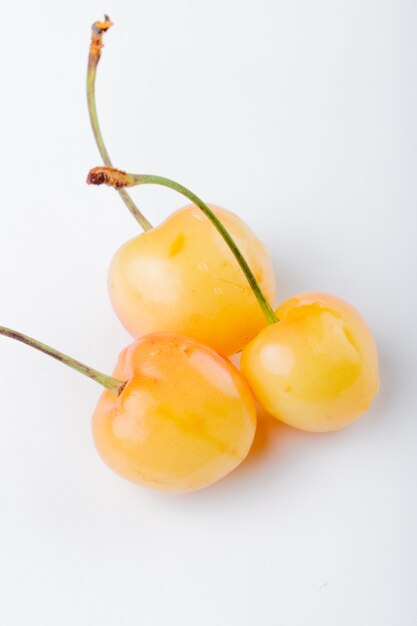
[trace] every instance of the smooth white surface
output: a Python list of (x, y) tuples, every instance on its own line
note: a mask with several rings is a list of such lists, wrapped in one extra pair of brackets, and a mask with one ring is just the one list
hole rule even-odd
[[(416, 255), (417, 51), (415, 40), (417, 5), (411, 0), (230, 1), (155, 0), (144, 2), (76, 0), (69, 4), (49, 1), (10, 3), (3, 9), (0, 48), (2, 87), (0, 127), (1, 203), (0, 262), (1, 322), (31, 334), (109, 373), (118, 353), (129, 340), (112, 313), (106, 293), (105, 272), (115, 248), (136, 232), (135, 223), (112, 190), (88, 188), (84, 182), (89, 167), (101, 164), (88, 123), (84, 84), (90, 24), (107, 10), (117, 24), (108, 35), (98, 78), (98, 108), (105, 138), (114, 163), (126, 169), (167, 175), (185, 184), (205, 198), (237, 212), (253, 226), (272, 252), (282, 299), (303, 290), (322, 289), (346, 298), (364, 314), (376, 334), (381, 358), (381, 391), (370, 413), (348, 429), (332, 435), (308, 435), (262, 420), (253, 453), (240, 470), (208, 490), (186, 496), (168, 496), (133, 486), (112, 474), (98, 459), (91, 440), (89, 419), (101, 390), (91, 382), (23, 346), (0, 338), (1, 422), (0, 457), (0, 625), (9, 626), (414, 626), (417, 622), (415, 586), (417, 563)], [(184, 202), (169, 191), (148, 188), (132, 193), (154, 223)]]

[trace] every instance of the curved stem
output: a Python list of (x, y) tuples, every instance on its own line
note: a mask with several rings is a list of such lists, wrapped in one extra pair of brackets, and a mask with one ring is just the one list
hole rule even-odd
[(97, 382), (104, 387), (116, 395), (120, 395), (126, 383), (115, 378), (109, 376), (84, 364), (53, 348), (24, 334), (6, 327), (0, 325), (0, 334), (21, 342), (46, 354)]
[(223, 238), (238, 262), (269, 324), (273, 324), (279, 321), (274, 311), (262, 291), (257, 281), (246, 260), (240, 251), (237, 245), (227, 230), (208, 205), (195, 194), (182, 185), (174, 181), (164, 177), (152, 175), (130, 174), (112, 167), (96, 167), (91, 170), (87, 178), (87, 183), (92, 184), (106, 184), (118, 189), (144, 184), (154, 184), (163, 186), (171, 189), (186, 197), (200, 209), (212, 223)]
[[(103, 33), (107, 31), (112, 25), (112, 23), (107, 15), (105, 15), (105, 22), (95, 22), (92, 27), (92, 35), (90, 47), (87, 77), (87, 95), (89, 115), (94, 136), (101, 156), (105, 165), (110, 166), (112, 165), (110, 158), (103, 139), (98, 120), (95, 96), (95, 90), (96, 70), (101, 54), (101, 50), (103, 46), (102, 39)], [(136, 206), (132, 199), (125, 189), (119, 189), (118, 192), (127, 207), (144, 231), (150, 230), (152, 226), (146, 218)]]

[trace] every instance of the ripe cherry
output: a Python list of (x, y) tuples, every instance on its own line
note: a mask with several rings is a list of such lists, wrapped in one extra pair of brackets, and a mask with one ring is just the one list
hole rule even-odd
[(279, 306), (276, 312), (280, 321), (266, 328), (244, 349), (241, 362), (242, 371), (251, 386), (257, 400), (273, 416), (291, 426), (308, 431), (327, 431), (339, 429), (353, 421), (368, 409), (378, 390), (379, 381), (377, 352), (372, 333), (359, 313), (343, 300), (325, 293), (305, 293), (291, 298)]
[(167, 491), (192, 491), (212, 484), (236, 468), (245, 458), (252, 444), (256, 427), (256, 412), (253, 397), (246, 382), (233, 365), (210, 349), (186, 337), (167, 333), (151, 335), (138, 340), (121, 353), (113, 376), (128, 381), (119, 398), (107, 390), (103, 393), (93, 417), (93, 432), (96, 446), (102, 458), (114, 471), (133, 481)]
[[(120, 320), (134, 338), (153, 332), (166, 331), (189, 335), (226, 355), (238, 352), (266, 325), (251, 290), (227, 246), (195, 207), (187, 206), (174, 213), (158, 227), (153, 229), (122, 186), (116, 187), (130, 210), (145, 231), (124, 244), (115, 255), (109, 269), (108, 286), (112, 305)], [(268, 302), (272, 303), (275, 296), (275, 277), (267, 250), (245, 223), (233, 213), (218, 207), (212, 207), (215, 214), (226, 226), (231, 236), (242, 251)], [(90, 118), (95, 138), (105, 165), (112, 166), (100, 131), (95, 104), (95, 77), (102, 46), (102, 35), (112, 24), (106, 15), (105, 21), (94, 23), (88, 68), (87, 89)]]
[(254, 399), (246, 382), (236, 368), (226, 359), (190, 338), (173, 334), (155, 334), (136, 341), (121, 353), (112, 378), (81, 363), (23, 334), (1, 326), (0, 333), (36, 348), (93, 379), (106, 388), (99, 401), (92, 420), (94, 441), (101, 457), (115, 472), (132, 481), (161, 490), (176, 492), (197, 490), (212, 484), (232, 471), (244, 460), (251, 446), (256, 428), (256, 413)]
[[(159, 226), (132, 239), (123, 245), (115, 255), (110, 266), (108, 278), (108, 288), (113, 308), (126, 329), (135, 337), (162, 330), (186, 334), (226, 355), (238, 352), (265, 326), (265, 320), (247, 281), (230, 250), (210, 223), (195, 206), (189, 205), (173, 214)], [(239, 217), (223, 209), (211, 207), (215, 214), (227, 228), (244, 255), (269, 301), (274, 297), (274, 276), (270, 260), (264, 247)]]

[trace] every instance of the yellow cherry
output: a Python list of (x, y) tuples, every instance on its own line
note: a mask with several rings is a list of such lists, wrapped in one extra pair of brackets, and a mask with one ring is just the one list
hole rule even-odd
[(353, 421), (369, 408), (378, 390), (379, 379), (377, 350), (371, 331), (357, 311), (341, 299), (324, 293), (304, 293), (285, 301), (276, 311), (279, 322), (264, 329), (243, 351), (241, 366), (258, 402), (271, 414), (284, 423), (302, 430), (319, 432), (340, 429)]
[(166, 333), (151, 335), (135, 342), (121, 352), (115, 371), (115, 376), (111, 377), (29, 336), (4, 326), (0, 326), (0, 334), (23, 343), (46, 354), (95, 381), (106, 388), (99, 401), (92, 419), (93, 434), (97, 449), (103, 459), (115, 472), (132, 481), (161, 490), (176, 492), (192, 491), (208, 486), (228, 474), (244, 460), (251, 446), (256, 428), (256, 412), (254, 400), (248, 385), (238, 370), (227, 360), (212, 350), (187, 337)]
[[(271, 307), (275, 294), (275, 280), (273, 270), (267, 251), (243, 221), (228, 211), (214, 206), (214, 214), (208, 206), (189, 190), (171, 180), (157, 176), (129, 176), (124, 172), (113, 168), (98, 122), (95, 94), (96, 71), (101, 55), (103, 34), (113, 25), (106, 15), (104, 21), (93, 24), (87, 76), (88, 107), (93, 133), (99, 150), (106, 167), (92, 169), (87, 179), (89, 183), (100, 184), (105, 183), (115, 187), (128, 208), (145, 232), (127, 243), (116, 253), (109, 271), (109, 293), (115, 312), (128, 331), (136, 338), (154, 332), (167, 331), (187, 334), (227, 355), (240, 351), (265, 325), (265, 319), (256, 304), (257, 299), (268, 322), (275, 317)], [(155, 230), (124, 189), (137, 184), (161, 184), (179, 192), (195, 204), (175, 213)], [(225, 241), (214, 231), (213, 223)], [(198, 213), (197, 205), (205, 215)]]
[(107, 465), (119, 474), (132, 481), (166, 491), (184, 492), (203, 488), (222, 478), (241, 463), (250, 449), (256, 429), (256, 411), (253, 397), (245, 380), (232, 364), (209, 348), (199, 344), (190, 338), (168, 333), (162, 333), (148, 336), (136, 341), (121, 353), (114, 374), (115, 378), (128, 381), (119, 396), (108, 390), (104, 391), (93, 416), (93, 434), (97, 450)]
[[(159, 226), (135, 237), (123, 245), (114, 256), (109, 272), (108, 285), (113, 308), (126, 329), (135, 337), (161, 331), (175, 332), (188, 335), (226, 355), (238, 352), (266, 325), (266, 321), (247, 280), (228, 246), (207, 218), (196, 206), (190, 205), (175, 212)], [(273, 268), (266, 249), (244, 222), (231, 212), (212, 205), (212, 210), (233, 238), (246, 260), (268, 300), (272, 303), (275, 293), (275, 282)]]

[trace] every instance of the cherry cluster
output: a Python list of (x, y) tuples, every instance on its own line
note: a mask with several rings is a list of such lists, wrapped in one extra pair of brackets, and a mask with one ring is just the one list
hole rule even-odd
[[(113, 167), (99, 128), (95, 98), (96, 69), (101, 55), (103, 34), (112, 24), (106, 15), (104, 21), (94, 23), (88, 66), (87, 91), (91, 125), (105, 166), (92, 168), (86, 181), (91, 184), (106, 184), (115, 188), (144, 231), (123, 245), (114, 255), (108, 275), (109, 298), (118, 317), (135, 341), (121, 352), (112, 378), (16, 331), (0, 327), (0, 332), (35, 347), (96, 380), (105, 387), (93, 416), (93, 437), (100, 456), (113, 470), (130, 480), (162, 490), (182, 492), (203, 488), (225, 476), (246, 458), (256, 432), (256, 402), (278, 420), (298, 429), (315, 432), (332, 431), (346, 426), (367, 410), (378, 390), (378, 359), (374, 339), (362, 316), (345, 301), (325, 293), (303, 293), (284, 301), (274, 311), (275, 277), (268, 251), (244, 222), (228, 210), (207, 204), (183, 185), (162, 176), (130, 174)], [(125, 188), (145, 184), (163, 185), (183, 195), (191, 202), (168, 217), (160, 226), (153, 228), (132, 200)], [(227, 357), (241, 352), (240, 371)]]

